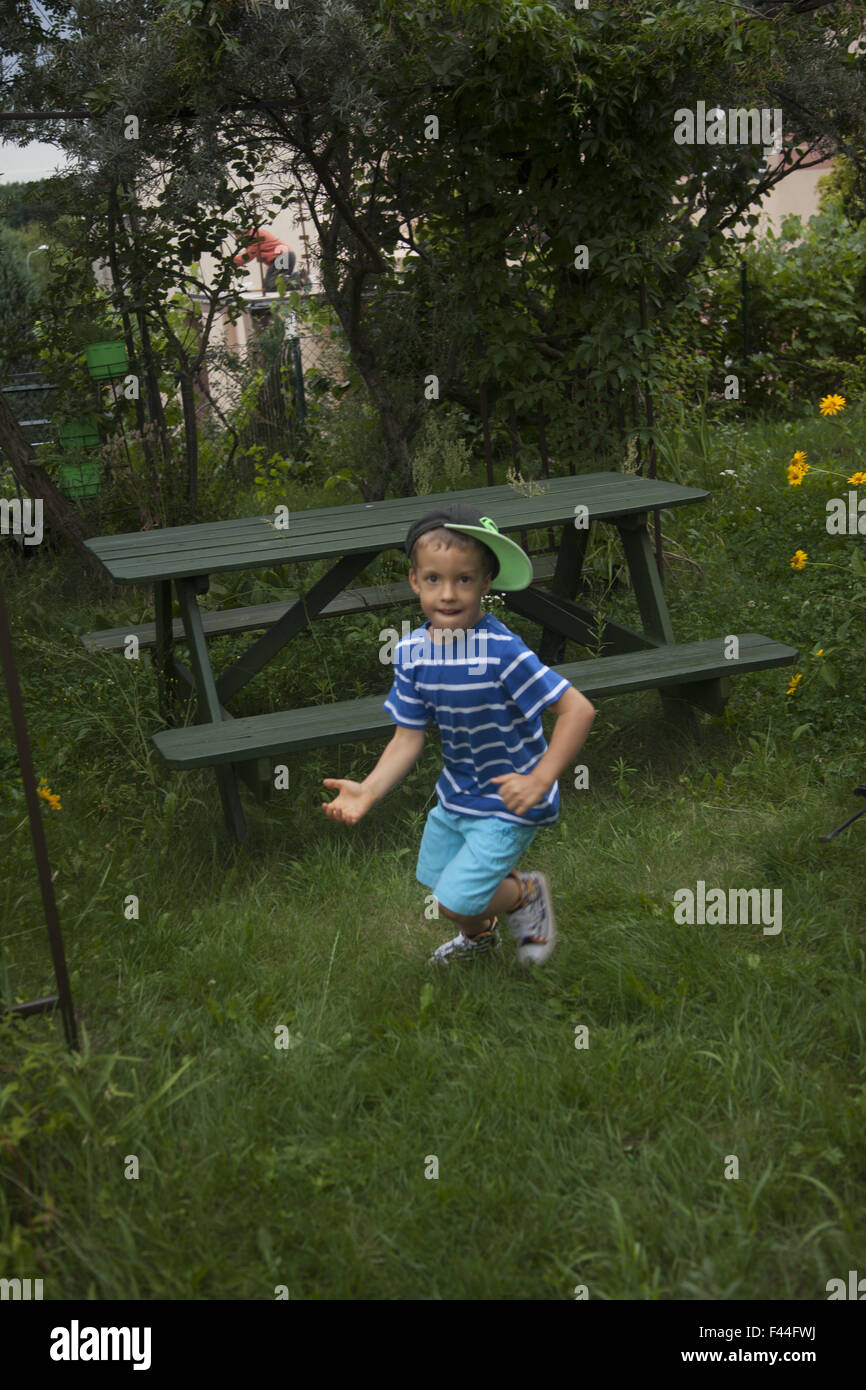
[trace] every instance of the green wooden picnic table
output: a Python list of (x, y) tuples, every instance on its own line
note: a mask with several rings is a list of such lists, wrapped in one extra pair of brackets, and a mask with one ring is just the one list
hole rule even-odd
[[(656, 687), (668, 712), (692, 705), (719, 714), (730, 696), (730, 675), (790, 664), (798, 650), (755, 633), (724, 634), (703, 642), (676, 643), (647, 528), (649, 512), (702, 502), (708, 491), (628, 474), (601, 472), (548, 480), (534, 496), (503, 486), (292, 512), (285, 530), (266, 515), (101, 537), (85, 542), (115, 581), (155, 586), (155, 623), (84, 634), (81, 640), (90, 650), (122, 648), (131, 634), (153, 650), (163, 716), (170, 719), (172, 682), (185, 681), (197, 694), (197, 724), (155, 732), (154, 743), (169, 765), (179, 768), (214, 766), (226, 824), (239, 841), (247, 834), (238, 785), (239, 775), (260, 791), (274, 775), (266, 760), (289, 751), (368, 738), (394, 730), (383, 704), (387, 693), (315, 707), (234, 718), (225, 705), (313, 620), (413, 601), (408, 583), (365, 589), (347, 587), (383, 551), (403, 548), (409, 524), (434, 507), (457, 501), (475, 506), (505, 533), (562, 526), (556, 561), (534, 560), (533, 587), (503, 594), (507, 607), (541, 625), (540, 657), (590, 698)], [(576, 600), (590, 529), (598, 523), (611, 523), (619, 533), (642, 624), (640, 632), (608, 619), (603, 621)], [(197, 602), (215, 574), (324, 559), (335, 562), (301, 599), (203, 614)], [(217, 675), (211, 665), (206, 638), (216, 634), (265, 629), (233, 663)], [(558, 665), (566, 639), (596, 650), (600, 642), (600, 657)], [(179, 641), (188, 644), (191, 672), (174, 654)], [(175, 585), (181, 618), (172, 620), (171, 585)], [(550, 578), (550, 588), (535, 587)]]

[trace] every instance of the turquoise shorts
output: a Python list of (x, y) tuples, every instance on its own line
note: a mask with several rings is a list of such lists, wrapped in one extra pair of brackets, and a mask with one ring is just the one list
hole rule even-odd
[(418, 881), (432, 889), (437, 902), (454, 912), (464, 916), (477, 916), (484, 912), (500, 883), (516, 865), (537, 834), (540, 827), (514, 824), (493, 816), (461, 816), (446, 810), (438, 801), (427, 817), (415, 870)]

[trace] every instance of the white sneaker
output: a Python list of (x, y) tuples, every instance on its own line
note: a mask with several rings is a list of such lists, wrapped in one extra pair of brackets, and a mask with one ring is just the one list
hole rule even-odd
[(490, 928), (482, 931), (474, 938), (468, 938), (461, 933), (451, 940), (440, 946), (429, 959), (429, 963), (436, 963), (450, 964), (456, 961), (463, 961), (477, 958), (501, 947), (501, 938), (497, 929), (498, 919), (493, 918)]
[(533, 871), (520, 875), (524, 890), (524, 905), (509, 914), (509, 928), (517, 943), (517, 959), (522, 964), (541, 964), (547, 962), (555, 947), (557, 935), (548, 880), (543, 873)]

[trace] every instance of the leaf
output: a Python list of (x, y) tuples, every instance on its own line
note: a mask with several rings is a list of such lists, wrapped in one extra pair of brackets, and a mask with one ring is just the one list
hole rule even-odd
[(433, 986), (430, 982), (426, 982), (421, 989), (418, 1028), (422, 1027), (433, 1001), (434, 995), (434, 990)]
[[(142, 1105), (136, 1108), (136, 1118), (140, 1120), (152, 1107), (175, 1083), (179, 1078), (196, 1059), (195, 1057), (189, 1057), (173, 1075)], [(169, 1106), (173, 1105), (185, 1095), (204, 1083), (204, 1078), (193, 1083), (174, 1095), (168, 1103)]]
[(827, 663), (823, 663), (819, 668), (819, 674), (822, 680), (831, 688), (835, 690), (838, 684), (838, 678), (836, 670), (833, 666)]
[(260, 1226), (257, 1230), (256, 1240), (259, 1249), (265, 1261), (266, 1266), (269, 1270), (273, 1265), (274, 1259), (274, 1253), (272, 1241), (269, 1231), (264, 1227)]

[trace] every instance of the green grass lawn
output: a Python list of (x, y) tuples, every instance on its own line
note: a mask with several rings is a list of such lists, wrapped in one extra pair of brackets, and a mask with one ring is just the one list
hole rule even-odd
[[(290, 757), (290, 789), (261, 806), (242, 793), (251, 834), (242, 847), (226, 835), (213, 772), (172, 773), (149, 742), (160, 724), (150, 663), (83, 651), (76, 633), (145, 616), (146, 593), (105, 604), (78, 576), (76, 562), (41, 556), (23, 571), (0, 557), (36, 764), (62, 808), (42, 807), (83, 1046), (72, 1058), (45, 1017), (0, 1026), (0, 1274), (43, 1278), (46, 1299), (272, 1299), (282, 1286), (293, 1299), (573, 1299), (581, 1285), (592, 1299), (826, 1299), (826, 1281), (864, 1267), (864, 818), (828, 845), (817, 840), (858, 807), (850, 790), (866, 777), (860, 700), (865, 642), (856, 618), (837, 636), (855, 605), (850, 578), (788, 563), (800, 544), (816, 560), (859, 542), (823, 535), (825, 487), (788, 489), (784, 472), (794, 448), (817, 449), (827, 423), (716, 429), (709, 463), (684, 452), (679, 480), (713, 488), (710, 502), (663, 515), (670, 565), (665, 588), (679, 641), (754, 630), (801, 648), (800, 664), (737, 680), (724, 718), (699, 715), (697, 737), (661, 722), (655, 693), (604, 700), (584, 753), (589, 790), (561, 778), (562, 814), (522, 861), (550, 875), (561, 943), (547, 967), (521, 972), (508, 939), (498, 957), (436, 973), (427, 958), (454, 927), (428, 919), (414, 861), (440, 763), (434, 734), (414, 772), (355, 828), (330, 823), (320, 810), (323, 776), (365, 776), (385, 741)], [(1, 989), (5, 1003), (53, 991), (44, 920), (4, 691), (0, 696)], [(243, 692), (251, 710), (388, 688), (375, 634), (404, 614), (321, 624), (303, 667), (264, 673)], [(709, 887), (782, 889), (783, 930), (765, 935), (761, 925), (678, 925), (672, 897), (701, 880)], [(835, 686), (821, 675), (817, 650), (832, 655)], [(237, 648), (220, 638), (216, 668)], [(785, 694), (794, 670), (806, 673), (799, 690)], [(629, 593), (610, 612), (631, 618)], [(529, 641), (538, 631), (502, 614)]]

